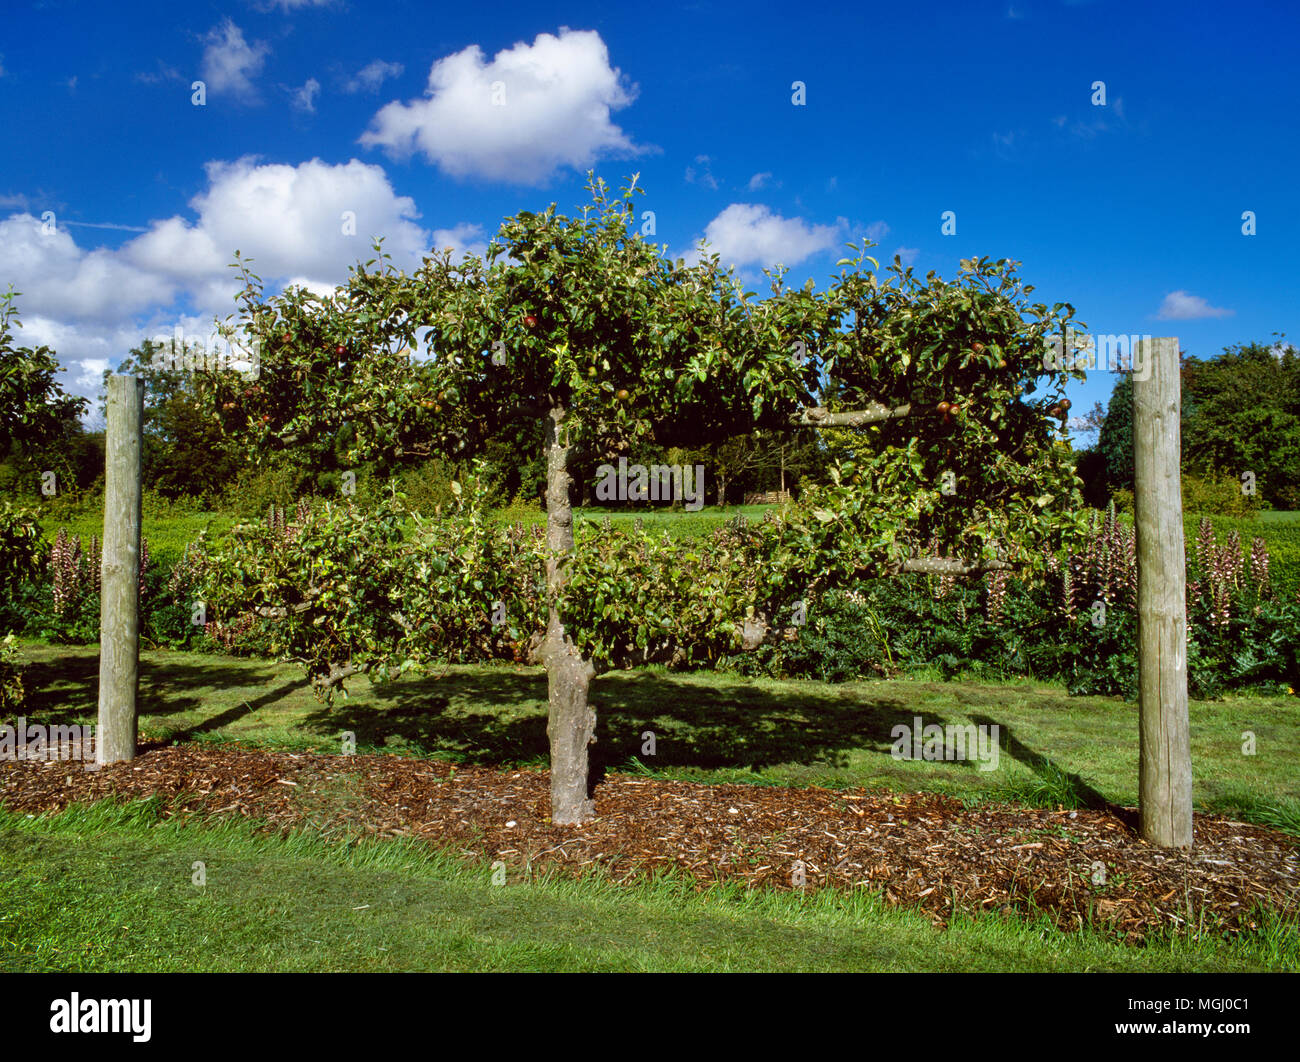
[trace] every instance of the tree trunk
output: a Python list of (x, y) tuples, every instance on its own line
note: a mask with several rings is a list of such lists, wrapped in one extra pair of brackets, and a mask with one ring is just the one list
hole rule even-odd
[(588, 690), (596, 669), (590, 660), (584, 658), (565, 629), (556, 601), (569, 578), (568, 565), (574, 549), (572, 512), (569, 497), (570, 477), (567, 470), (568, 445), (563, 428), (565, 409), (557, 404), (549, 413), (545, 443), (547, 463), (547, 551), (546, 568), (549, 604), (547, 633), (539, 654), (548, 673), (548, 728), (551, 780), (551, 820), (558, 825), (580, 824), (595, 816), (594, 803), (588, 793), (588, 748), (595, 740), (595, 712), (588, 706)]
[(1140, 762), (1139, 788), (1140, 832), (1144, 840), (1167, 847), (1190, 847), (1193, 839), (1192, 784), (1188, 705), (1184, 535), (1180, 481), (1180, 378), (1177, 340), (1160, 338), (1143, 343), (1143, 373), (1134, 376), (1135, 527), (1138, 568), (1138, 631)]
[(719, 472), (718, 477), (718, 501), (717, 503), (719, 508), (725, 508), (726, 504), (726, 499), (727, 477)]

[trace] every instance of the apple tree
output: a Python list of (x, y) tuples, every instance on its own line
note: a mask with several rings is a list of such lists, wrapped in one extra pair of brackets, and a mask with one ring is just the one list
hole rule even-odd
[[(695, 618), (675, 638), (724, 636), (739, 648), (763, 640), (793, 598), (837, 582), (906, 571), (973, 573), (1035, 561), (1035, 550), (1075, 525), (1078, 484), (1046, 414), (1060, 398), (1030, 399), (1044, 374), (1059, 396), (1065, 375), (1044, 370), (1043, 341), (1063, 328), (1070, 308), (1029, 306), (1010, 263), (968, 262), (959, 281), (919, 280), (896, 264), (886, 277), (864, 251), (847, 260), (828, 291), (786, 286), (784, 270), (768, 274), (771, 291), (759, 299), (713, 256), (674, 262), (636, 233), (633, 208), (636, 178), (616, 197), (593, 177), (590, 203), (579, 216), (525, 212), (506, 219), (483, 257), (434, 253), (410, 276), (394, 268), (381, 248), (329, 297), (295, 289), (269, 299), (245, 263), (240, 329), (260, 350), (261, 377), (255, 386), (218, 375), (205, 382), (214, 413), (256, 451), (345, 452), (349, 461), (380, 463), (433, 453), (468, 458), (526, 420), (540, 424), (547, 511), (541, 634), (534, 649), (548, 676), (552, 821), (578, 824), (595, 814), (588, 783), (588, 750), (597, 726), (588, 693), (599, 670), (627, 661), (617, 643), (651, 644), (645, 621), (647, 587), (662, 587), (664, 622), (670, 599)], [(668, 544), (587, 527), (575, 544), (571, 469), (579, 456), (609, 460), (654, 446), (705, 447), (742, 434), (800, 428), (833, 429), (842, 455), (830, 486), (812, 491), (785, 518), (751, 527), (706, 561), (716, 578), (689, 578), (692, 560)], [(353, 659), (331, 661), (305, 651), (327, 684), (357, 670), (400, 671), (382, 650), (393, 638), (355, 632), (334, 642)], [(414, 586), (389, 585), (375, 611), (405, 631), (406, 653), (435, 579)], [(305, 601), (279, 606), (264, 598), (262, 612), (291, 621)], [(301, 639), (328, 625), (314, 620), (299, 627)], [(472, 593), (486, 582), (481, 567), (468, 583)], [(391, 545), (399, 538), (390, 522), (382, 538)]]

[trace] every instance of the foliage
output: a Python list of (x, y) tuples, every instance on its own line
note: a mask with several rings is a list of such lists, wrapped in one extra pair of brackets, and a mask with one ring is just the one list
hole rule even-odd
[[(220, 432), (197, 399), (195, 379), (205, 369), (184, 366), (184, 358), (174, 341), (164, 345), (145, 339), (118, 367), (116, 373), (136, 376), (144, 380), (142, 460), (144, 488), (166, 499), (192, 498), (210, 502), (220, 497), (232, 484), (248, 457)], [(111, 373), (104, 371), (105, 387)]]
[(19, 585), (37, 573), (42, 553), (42, 542), (40, 528), (34, 512), (15, 507), (6, 499), (0, 506), (0, 595), (12, 594)]
[(54, 352), (46, 346), (14, 348), (12, 328), (20, 323), (15, 298), (18, 293), (11, 288), (0, 296), (0, 457), (7, 456), (15, 445), (32, 454), (43, 454), (64, 438), (87, 404), (87, 400), (67, 395), (54, 380), (60, 368)]
[(1262, 507), (1262, 496), (1258, 493), (1250, 494), (1244, 493), (1242, 481), (1227, 474), (1218, 474), (1212, 471), (1203, 476), (1184, 471), (1181, 476), (1181, 489), (1184, 513), (1193, 514), (1216, 514), (1251, 519)]
[(1182, 433), (1184, 465), (1190, 471), (1213, 476), (1220, 470), (1240, 485), (1242, 472), (1253, 471), (1260, 496), (1269, 504), (1282, 509), (1300, 508), (1300, 353), (1292, 346), (1281, 350), (1259, 343), (1226, 348), (1218, 357), (1209, 360), (1187, 357), (1182, 367), (1184, 410)]
[(7, 633), (0, 641), (0, 715), (8, 715), (22, 711), (25, 701), (25, 692), (23, 682), (23, 665), (16, 638), (13, 633)]

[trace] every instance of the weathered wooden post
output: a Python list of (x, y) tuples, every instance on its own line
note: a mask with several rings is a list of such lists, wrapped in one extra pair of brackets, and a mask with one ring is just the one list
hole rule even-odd
[(1135, 504), (1138, 574), (1138, 602), (1140, 749), (1139, 790), (1141, 836), (1149, 842), (1168, 847), (1192, 846), (1192, 781), (1187, 682), (1186, 569), (1180, 474), (1180, 413), (1181, 405), (1179, 347), (1176, 337), (1143, 340), (1133, 354)]
[(100, 675), (96, 763), (104, 764), (133, 759), (136, 753), (139, 626), (139, 574), (141, 534), (143, 381), (132, 376), (112, 375), (108, 380), (104, 535), (101, 572)]

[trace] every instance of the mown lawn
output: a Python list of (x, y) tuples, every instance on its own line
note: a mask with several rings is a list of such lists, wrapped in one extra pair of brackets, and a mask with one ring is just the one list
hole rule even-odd
[[(1260, 933), (1236, 943), (1168, 936), (1139, 949), (1104, 940), (1088, 931), (1063, 935), (1047, 924), (997, 915), (959, 916), (943, 931), (913, 912), (888, 908), (871, 894), (828, 891), (805, 895), (715, 887), (701, 892), (670, 878), (635, 886), (614, 886), (595, 878), (519, 880), (493, 885), (488, 868), (461, 863), (424, 847), (393, 841), (332, 845), (301, 833), (285, 839), (253, 835), (245, 823), (213, 828), (159, 818), (156, 805), (101, 804), (36, 819), (0, 811), (0, 970), (7, 971), (905, 971), (1228, 971), (1297, 969), (1300, 955), (1296, 926), (1268, 920)], [(195, 883), (196, 863), (203, 863), (204, 884)]]
[[(1260, 931), (1236, 943), (1165, 935), (1141, 948), (996, 912), (958, 918), (941, 931), (920, 913), (888, 906), (866, 891), (806, 894), (714, 887), (699, 893), (678, 878), (620, 887), (597, 879), (515, 878), (496, 886), (487, 867), (406, 841), (329, 841), (313, 834), (254, 835), (251, 822), (212, 824), (163, 817), (157, 804), (100, 804), (42, 818), (0, 811), (0, 970), (696, 970), (1166, 971), (1300, 969), (1300, 922), (1266, 915)], [(600, 715), (596, 768), (632, 766), (691, 780), (941, 791), (972, 800), (1136, 802), (1137, 736), (1135, 706), (1111, 698), (1070, 698), (1051, 685), (908, 681), (831, 684), (643, 671), (601, 676), (592, 695)], [(141, 733), (146, 740), (243, 742), (338, 751), (341, 732), (354, 731), (361, 750), (372, 747), (479, 763), (544, 764), (546, 678), (538, 668), (453, 666), (444, 674), (375, 688), (363, 679), (331, 707), (316, 700), (291, 665), (222, 656), (146, 651), (142, 654)], [(1295, 698), (1236, 698), (1191, 706), (1197, 805), (1296, 829), (1300, 779), (1294, 767), (1300, 732)], [(97, 649), (27, 644), (29, 721), (94, 722)], [(998, 723), (1005, 747), (997, 770), (984, 772), (972, 764), (895, 761), (889, 754), (892, 727), (918, 715), (927, 723)], [(642, 755), (642, 733), (656, 732), (656, 756)], [(1242, 755), (1241, 734), (1256, 734), (1257, 755)], [(205, 864), (206, 885), (192, 883), (196, 861)]]

